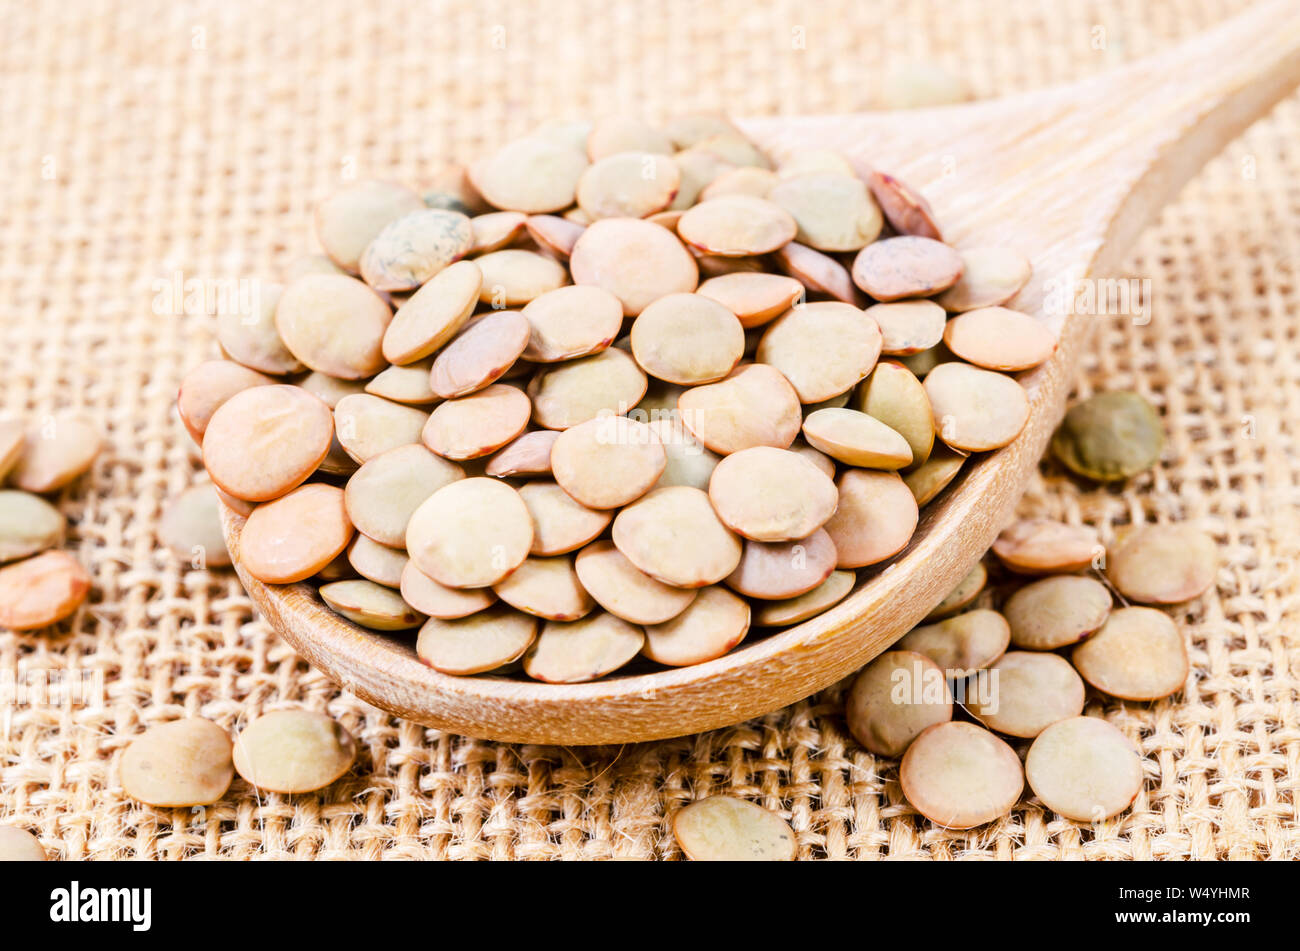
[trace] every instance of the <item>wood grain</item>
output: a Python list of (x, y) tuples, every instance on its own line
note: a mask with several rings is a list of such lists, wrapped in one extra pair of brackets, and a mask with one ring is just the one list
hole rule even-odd
[(903, 113), (752, 119), (739, 125), (776, 159), (802, 148), (839, 148), (857, 162), (894, 172), (927, 194), (949, 241), (960, 248), (993, 244), (1019, 247), (1034, 263), (1034, 278), (1011, 305), (1040, 317), (1057, 334), (1061, 344), (1049, 363), (1021, 377), (1031, 396), (1031, 420), (1016, 442), (970, 466), (958, 483), (928, 507), (909, 549), (878, 571), (866, 573), (850, 598), (811, 621), (754, 641), (715, 661), (687, 668), (564, 686), (494, 678), (455, 678), (438, 674), (415, 659), (413, 635), (385, 636), (359, 629), (326, 609), (309, 586), (266, 586), (239, 566), (240, 517), (225, 510), (226, 537), (242, 582), (270, 625), (310, 662), (357, 696), (398, 716), (456, 733), (503, 741), (575, 745), (644, 741), (729, 725), (794, 702), (852, 673), (912, 627), (979, 559), (1011, 513), (1064, 410), (1073, 369), (1094, 320), (1127, 318), (1069, 314), (1049, 305), (1078, 281), (1112, 275), (1141, 229), (1206, 161), (1300, 82), (1300, 16), (1292, 0), (1271, 0), (1163, 54), (1081, 83), (997, 101)]

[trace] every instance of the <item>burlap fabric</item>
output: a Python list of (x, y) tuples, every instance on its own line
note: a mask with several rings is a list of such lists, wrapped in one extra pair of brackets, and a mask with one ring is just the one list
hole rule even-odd
[[(1292, 98), (1210, 166), (1146, 235), (1126, 270), (1152, 280), (1152, 323), (1107, 322), (1079, 376), (1079, 389), (1136, 388), (1162, 409), (1170, 439), (1161, 468), (1117, 490), (1088, 490), (1045, 466), (1023, 509), (1111, 528), (1134, 519), (1194, 519), (1217, 536), (1224, 557), (1216, 591), (1180, 613), (1194, 672), (1182, 697), (1150, 705), (1109, 703), (1103, 712), (1143, 747), (1148, 784), (1130, 813), (1094, 828), (1057, 820), (1034, 804), (973, 833), (946, 833), (919, 819), (900, 797), (895, 764), (873, 758), (847, 737), (838, 689), (737, 727), (668, 742), (595, 750), (507, 746), (452, 737), (396, 720), (344, 694), (303, 663), (261, 622), (231, 572), (192, 570), (159, 547), (155, 533), (164, 500), (199, 477), (192, 450), (171, 406), (182, 370), (214, 352), (211, 317), (156, 314), (159, 289), (175, 279), (275, 278), (294, 255), (314, 248), (310, 209), (348, 171), (424, 184), (440, 161), (477, 152), (550, 116), (726, 110), (736, 114), (853, 110), (871, 105), (887, 68), (898, 60), (933, 57), (965, 75), (981, 97), (1078, 78), (1159, 49), (1242, 8), (1245, 0), (708, 2), (386, 3), (336, 2), (7, 2), (0, 23), (0, 353), (2, 410), (32, 414), (71, 406), (101, 422), (111, 442), (91, 475), (61, 500), (77, 522), (70, 543), (96, 580), (92, 600), (60, 636), (0, 634), (0, 675), (19, 685), (85, 671), (103, 676), (103, 706), (9, 703), (0, 713), (0, 819), (35, 830), (51, 854), (67, 858), (678, 858), (666, 818), (690, 798), (721, 791), (752, 798), (790, 818), (804, 858), (1294, 858), (1300, 855), (1300, 637), (1297, 633), (1296, 419), (1300, 418), (1300, 347), (1294, 321), (1300, 297), (1300, 100)], [(240, 779), (220, 805), (193, 812), (144, 809), (123, 796), (116, 768), (124, 746), (147, 725), (200, 714), (234, 729), (263, 710), (292, 704), (327, 710), (355, 732), (363, 749), (353, 773), (321, 795), (260, 798)]]

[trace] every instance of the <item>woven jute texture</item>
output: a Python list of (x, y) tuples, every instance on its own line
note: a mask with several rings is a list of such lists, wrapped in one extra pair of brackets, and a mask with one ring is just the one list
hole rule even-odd
[[(694, 737), (616, 749), (522, 747), (467, 740), (396, 720), (343, 693), (297, 658), (258, 617), (231, 572), (192, 570), (157, 544), (158, 515), (169, 496), (203, 477), (171, 405), (183, 369), (215, 353), (210, 315), (168, 313), (158, 300), (172, 282), (276, 278), (295, 255), (314, 249), (311, 207), (349, 174), (427, 183), (442, 161), (478, 153), (548, 117), (723, 110), (739, 115), (856, 110), (871, 105), (891, 64), (930, 57), (961, 73), (983, 97), (1079, 78), (1160, 49), (1241, 9), (1245, 0), (828, 0), (816, 3), (735, 0), (371, 3), (338, 0), (5, 3), (0, 19), (0, 411), (35, 415), (70, 407), (100, 422), (110, 442), (91, 474), (59, 500), (75, 523), (68, 545), (94, 574), (92, 601), (56, 634), (0, 635), (0, 674), (10, 684), (0, 732), (0, 820), (34, 830), (52, 856), (68, 858), (678, 858), (668, 818), (691, 798), (723, 792), (750, 798), (789, 818), (804, 858), (1300, 858), (1300, 652), (1296, 508), (1300, 405), (1300, 100), (1290, 99), (1207, 168), (1144, 236), (1125, 270), (1150, 282), (1150, 324), (1106, 320), (1078, 377), (1078, 391), (1136, 388), (1161, 409), (1170, 440), (1159, 469), (1116, 489), (1085, 488), (1045, 464), (1022, 509), (1097, 525), (1105, 538), (1131, 520), (1191, 520), (1216, 536), (1223, 558), (1215, 591), (1177, 612), (1194, 670), (1182, 695), (1153, 704), (1089, 703), (1141, 745), (1148, 781), (1130, 813), (1093, 827), (1058, 820), (1030, 799), (1006, 819), (968, 833), (946, 832), (919, 818), (901, 798), (895, 763), (874, 758), (849, 739), (841, 713), (842, 686), (752, 722)], [(357, 735), (362, 751), (353, 772), (320, 795), (259, 797), (240, 779), (220, 804), (196, 811), (145, 809), (123, 796), (117, 767), (124, 747), (148, 725), (199, 714), (234, 730), (264, 710), (295, 706), (329, 711)], [(32, 688), (85, 675), (103, 680), (103, 703), (41, 703)]]

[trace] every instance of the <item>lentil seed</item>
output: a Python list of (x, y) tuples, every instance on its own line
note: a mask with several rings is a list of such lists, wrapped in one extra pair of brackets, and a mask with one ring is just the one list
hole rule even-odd
[(63, 540), (66, 520), (58, 510), (37, 495), (16, 490), (2, 490), (0, 494), (0, 563), (15, 561), (59, 545)]
[(955, 250), (933, 239), (916, 236), (904, 235), (875, 242), (863, 248), (853, 262), (852, 277), (855, 284), (874, 299), (886, 302), (915, 297), (925, 297), (942, 292), (955, 284), (962, 274), (962, 260)]
[(997, 684), (996, 699), (987, 702), (977, 690), (968, 702), (969, 711), (987, 727), (1004, 734), (1022, 738), (1035, 738), (1054, 723), (1081, 715), (1085, 699), (1085, 684), (1067, 660), (1053, 653), (1014, 651), (1005, 654), (986, 669)]
[(750, 626), (750, 606), (746, 601), (717, 584), (700, 589), (698, 596), (679, 614), (670, 620), (645, 627), (645, 641), (641, 652), (651, 660), (667, 666), (689, 666), (721, 657), (742, 641)]
[(796, 856), (796, 841), (790, 826), (781, 818), (753, 803), (727, 796), (714, 796), (693, 802), (677, 811), (672, 820), (674, 836), (685, 854), (694, 861), (793, 861)]
[(523, 656), (524, 671), (534, 679), (550, 683), (579, 683), (597, 679), (625, 665), (640, 651), (645, 641), (643, 629), (605, 612), (596, 611), (579, 620), (569, 622), (547, 621), (538, 636)]
[(761, 542), (785, 542), (805, 538), (823, 525), (836, 510), (838, 495), (834, 482), (804, 457), (784, 449), (761, 446), (738, 451), (721, 459), (709, 480), (708, 497), (722, 523), (742, 537)]
[(297, 279), (286, 287), (275, 310), (275, 327), (285, 346), (295, 358), (311, 369), (342, 379), (355, 380), (370, 377), (384, 368), (383, 342), (392, 317), (390, 306), (365, 283), (344, 275), (310, 274)]
[(1010, 629), (1004, 617), (995, 610), (977, 609), (915, 628), (898, 641), (898, 648), (915, 651), (931, 658), (951, 677), (965, 677), (976, 671), (989, 667), (1003, 655), (1010, 643)]
[(1138, 701), (1156, 700), (1175, 693), (1183, 687), (1188, 675), (1189, 663), (1182, 635), (1169, 617), (1156, 609), (1144, 607), (1126, 607), (1112, 611), (1100, 629), (1074, 649), (1070, 659), (1084, 679), (1099, 690), (1122, 699)]
[(424, 208), (424, 202), (418, 194), (405, 186), (379, 181), (366, 180), (356, 182), (341, 189), (318, 205), (316, 215), (317, 235), (323, 249), (334, 264), (348, 272), (359, 273), (361, 255), (369, 243), (386, 225), (408, 213)]
[(235, 775), (230, 735), (217, 724), (202, 718), (189, 718), (152, 726), (129, 744), (122, 756), (121, 771), (123, 790), (132, 798), (158, 808), (182, 808), (214, 804), (223, 798)]
[(234, 497), (255, 502), (276, 499), (303, 483), (326, 457), (334, 430), (334, 419), (325, 403), (297, 387), (278, 384), (243, 389), (222, 403), (212, 415), (203, 438), (203, 462), (214, 483)]
[(1058, 575), (1035, 581), (1016, 591), (1005, 603), (1003, 612), (1010, 626), (1012, 643), (1019, 648), (1030, 650), (1054, 650), (1077, 643), (1101, 627), (1109, 616), (1112, 606), (1111, 594), (1105, 586), (1093, 578), (1075, 575)]
[(587, 545), (576, 555), (575, 568), (580, 583), (606, 611), (634, 624), (649, 625), (661, 624), (681, 614), (696, 598), (700, 589), (676, 588), (656, 580), (638, 569), (610, 541), (600, 540)]
[(332, 610), (356, 624), (369, 629), (384, 631), (408, 630), (421, 625), (425, 619), (401, 598), (400, 594), (391, 588), (366, 579), (337, 581), (320, 587), (319, 592), (321, 598)]
[(519, 493), (504, 483), (490, 478), (476, 477), (455, 481), (437, 490), (414, 511), (407, 525), (405, 548), (421, 571), (443, 585), (460, 588), (489, 587), (504, 579), (525, 560), (533, 543), (533, 520)]
[(766, 626), (780, 626), (799, 623), (824, 612), (849, 595), (855, 583), (855, 574), (851, 571), (836, 570), (819, 586), (804, 594), (790, 599), (768, 602), (758, 607), (754, 624)]
[(240, 562), (252, 576), (263, 582), (274, 584), (288, 584), (304, 580), (321, 570), (345, 550), (354, 532), (345, 507), (343, 490), (322, 483), (312, 483), (300, 487), (271, 502), (258, 506), (247, 519), (242, 532), (240, 544)]
[(1108, 554), (1107, 575), (1124, 596), (1143, 603), (1164, 604), (1180, 603), (1199, 596), (1214, 584), (1217, 560), (1213, 539), (1203, 533), (1187, 525), (1142, 525), (1133, 529), (1119, 539)]
[(312, 792), (330, 785), (350, 769), (356, 757), (356, 740), (343, 726), (324, 714), (301, 710), (283, 710), (266, 713), (254, 720), (239, 733), (234, 742), (233, 761), (238, 774), (257, 789), (288, 794)]
[(89, 471), (103, 446), (103, 438), (97, 427), (87, 420), (71, 415), (61, 414), (43, 419), (28, 427), (24, 436), (23, 449), (10, 474), (10, 480), (17, 489), (33, 493), (47, 493), (59, 490)]
[[(159, 522), (158, 539), (178, 558), (194, 567), (223, 568), (231, 566), (231, 558), (225, 543), (220, 514), (220, 503), (212, 485), (197, 485), (184, 490), (165, 507)], [(0, 512), (4, 504), (0, 500)]]
[(530, 322), (519, 311), (493, 311), (475, 319), (444, 347), (434, 360), (430, 369), (430, 388), (436, 396), (448, 399), (464, 396), (487, 387), (501, 377), (525, 351), (531, 335)]
[(0, 862), (40, 862), (47, 861), (48, 857), (36, 836), (24, 830), (8, 825), (0, 825)]
[(1031, 745), (1025, 760), (1025, 776), (1034, 794), (1050, 809), (1070, 819), (1082, 822), (1098, 822), (1118, 814), (1131, 805), (1141, 791), (1143, 780), (1141, 757), (1134, 745), (1114, 726), (1097, 718), (1080, 716), (1057, 722), (1043, 730)]
[(994, 820), (1010, 812), (1024, 789), (1024, 771), (1014, 750), (991, 732), (967, 722), (953, 721), (928, 727), (909, 746), (901, 762), (899, 776), (904, 796), (917, 811), (937, 825), (950, 829), (968, 829)]
[(909, 542), (918, 522), (919, 511), (913, 496), (901, 479), (894, 472), (880, 472), (862, 469), (849, 469), (842, 473), (837, 482), (839, 505), (824, 527), (834, 543), (838, 556), (837, 568), (858, 568), (877, 563), (898, 554)]
[(1090, 566), (1103, 550), (1096, 532), (1087, 526), (1075, 526), (1049, 519), (1028, 519), (1015, 522), (998, 535), (991, 550), (1008, 568), (1019, 573), (1032, 575), (1066, 573), (1080, 570)]
[[(917, 737), (930, 726), (951, 721), (953, 712), (953, 700), (941, 668), (925, 655), (908, 650), (892, 650), (881, 654), (858, 674), (850, 690), (846, 707), (846, 716), (851, 734), (870, 752), (887, 757), (901, 757)], [(899, 688), (907, 697), (898, 700)]]
[(1138, 394), (1129, 392), (1111, 392), (1098, 394), (1070, 408), (1052, 440), (1052, 453), (1075, 474), (1102, 482), (1126, 479), (1153, 467), (1159, 460), (1164, 444), (1164, 434), (1158, 415), (1152, 406)]
[(462, 676), (488, 672), (517, 660), (525, 653), (536, 638), (539, 625), (538, 618), (498, 605), (462, 618), (450, 619), (431, 618), (421, 627), (416, 646), (417, 655), (422, 662), (443, 673)]
[(0, 567), (0, 626), (15, 631), (37, 630), (56, 623), (72, 615), (86, 599), (91, 587), (91, 579), (85, 568), (71, 555), (62, 551), (52, 550)]

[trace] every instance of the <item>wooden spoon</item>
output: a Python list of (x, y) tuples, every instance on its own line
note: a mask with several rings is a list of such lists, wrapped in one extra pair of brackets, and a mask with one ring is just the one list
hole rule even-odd
[(305, 658), (355, 695), (398, 716), (448, 731), (500, 741), (575, 745), (643, 741), (727, 726), (799, 700), (855, 671), (917, 623), (980, 558), (1007, 521), (1062, 414), (1074, 367), (1094, 320), (1127, 318), (1058, 314), (1045, 304), (1080, 281), (1113, 274), (1141, 229), (1205, 162), (1300, 82), (1300, 21), (1292, 0), (1259, 5), (1212, 30), (1157, 56), (1076, 84), (995, 101), (909, 112), (741, 120), (740, 127), (777, 160), (806, 147), (839, 149), (852, 159), (897, 174), (928, 197), (950, 243), (957, 246), (1008, 245), (1030, 256), (1035, 276), (1011, 305), (1041, 317), (1060, 338), (1054, 359), (1022, 377), (1031, 397), (1031, 420), (1014, 444), (983, 458), (926, 511), (908, 551), (865, 579), (850, 597), (822, 616), (743, 646), (722, 658), (702, 665), (573, 685), (554, 685), (504, 678), (442, 676), (417, 661), (412, 636), (387, 636), (362, 630), (329, 611), (307, 585), (267, 586), (250, 577), (238, 561), (242, 518), (225, 511), (227, 540), (244, 587), (272, 626)]

